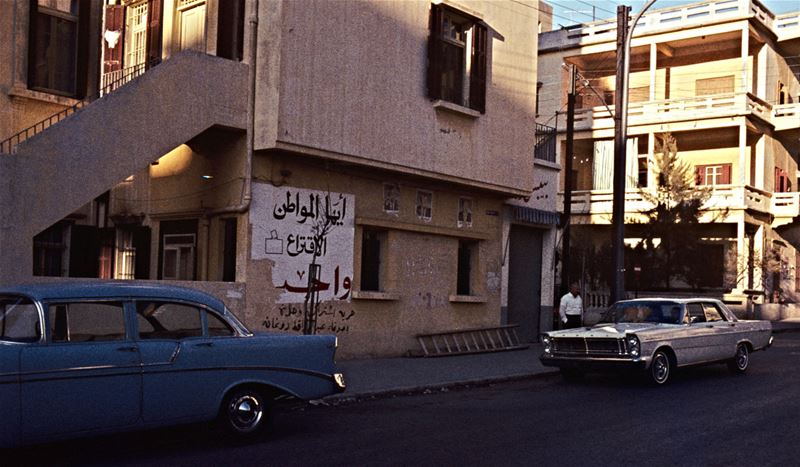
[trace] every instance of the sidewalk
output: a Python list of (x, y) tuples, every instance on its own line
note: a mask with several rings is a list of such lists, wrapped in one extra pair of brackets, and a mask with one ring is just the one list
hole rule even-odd
[[(408, 393), (414, 393), (454, 386), (486, 384), (553, 374), (558, 372), (557, 368), (545, 367), (538, 361), (543, 349), (540, 344), (532, 344), (528, 349), (520, 350), (468, 355), (424, 358), (396, 358), (349, 360), (338, 362), (339, 369), (344, 373), (348, 389), (344, 393), (324, 398), (331, 402)], [(772, 322), (774, 333), (800, 332), (800, 318)]]

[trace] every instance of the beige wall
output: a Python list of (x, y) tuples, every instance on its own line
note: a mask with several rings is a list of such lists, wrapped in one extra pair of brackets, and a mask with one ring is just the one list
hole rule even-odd
[[(334, 327), (339, 337), (342, 357), (398, 356), (417, 348), (415, 334), (500, 324), (500, 309), (502, 198), (488, 196), (479, 192), (373, 170), (342, 167), (334, 164), (307, 164), (288, 154), (257, 154), (254, 169), (255, 180), (282, 186), (352, 194), (355, 198), (355, 227), (354, 244), (336, 247), (353, 250), (354, 290), (360, 290), (361, 233), (366, 226), (386, 231), (384, 275), (382, 282), (383, 293), (372, 299), (339, 300), (323, 302), (321, 308), (334, 314), (325, 313), (318, 319), (328, 333)], [(279, 289), (272, 286), (272, 263), (268, 260), (249, 260), (247, 266), (247, 309), (244, 320), (255, 330), (270, 331), (287, 325), (291, 331), (301, 317), (302, 303), (278, 304)], [(450, 301), (456, 291), (457, 250), (459, 238), (478, 241), (477, 264), (473, 270), (473, 286), (477, 304)], [(428, 222), (417, 219), (414, 208), (417, 189), (433, 191), (433, 218)], [(383, 186), (386, 182), (399, 184), (401, 197), (399, 216), (383, 212)], [(461, 195), (473, 198), (473, 228), (457, 228), (458, 199)]]
[[(462, 3), (482, 15), (491, 29), (486, 114), (474, 117), (435, 108), (426, 96), (426, 62), (430, 1), (397, 2), (321, 1), (293, 2), (260, 2), (260, 29), (259, 74), (267, 77), (259, 80), (257, 111), (259, 115), (256, 148), (271, 148), (276, 140), (300, 149), (320, 150), (325, 157), (343, 156), (350, 160), (368, 164), (379, 163), (400, 171), (430, 175), (444, 175), (468, 183), (483, 183), (504, 191), (528, 191), (533, 185), (529, 164), (533, 146), (536, 79), (536, 9), (522, 3), (479, 1)], [(267, 67), (279, 61), (280, 77)], [(277, 116), (264, 115), (277, 110)], [(265, 43), (264, 35), (273, 40)]]

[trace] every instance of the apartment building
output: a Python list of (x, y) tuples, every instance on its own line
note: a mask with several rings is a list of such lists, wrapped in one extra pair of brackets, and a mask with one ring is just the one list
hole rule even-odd
[(0, 59), (12, 67), (3, 67), (0, 113), (0, 168), (3, 172), (0, 253), (3, 282), (50, 276), (173, 281), (215, 293), (255, 331), (302, 331), (307, 295), (320, 302), (314, 326), (319, 333), (337, 333), (343, 356), (401, 355), (416, 347), (415, 334), (501, 324), (505, 200), (530, 198), (534, 184), (533, 167), (537, 8), (535, 2), (453, 1), (382, 2), (169, 0), (127, 1), (14, 0), (0, 5)]
[[(693, 169), (696, 185), (710, 189), (697, 234), (704, 244), (700, 287), (706, 292), (724, 296), (731, 304), (744, 304), (746, 293), (771, 300), (775, 291), (789, 299), (799, 291), (797, 226), (798, 204), (798, 161), (800, 154), (800, 14), (775, 15), (756, 0), (722, 0), (651, 10), (641, 18), (632, 38), (625, 197), (626, 245), (635, 246), (642, 239), (642, 212), (651, 207), (643, 193), (654, 191), (658, 174), (654, 162), (657, 139), (668, 132), (676, 139), (679, 159)], [(565, 162), (566, 100), (570, 78), (565, 65), (575, 65), (579, 74), (573, 160), (572, 229), (585, 254), (587, 242), (596, 252), (611, 241), (612, 189), (615, 75), (616, 21), (612, 19), (543, 33), (539, 38), (539, 121), (557, 127), (559, 162)], [(761, 257), (781, 263), (764, 278)], [(635, 275), (629, 269), (626, 288), (633, 294)], [(589, 287), (603, 287), (582, 270)], [(674, 289), (689, 289), (688, 284), (677, 283)], [(647, 268), (647, 264), (637, 264), (628, 269)]]

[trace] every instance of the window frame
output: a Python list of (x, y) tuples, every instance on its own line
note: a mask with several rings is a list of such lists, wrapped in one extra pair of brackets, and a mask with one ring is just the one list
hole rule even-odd
[[(415, 206), (415, 214), (418, 220), (421, 220), (425, 222), (431, 222), (433, 217), (433, 192), (428, 190), (416, 189)], [(429, 206), (424, 206), (420, 203), (424, 200), (425, 195), (427, 195), (430, 202)], [(424, 210), (429, 210), (426, 217)]]
[[(385, 288), (385, 284), (386, 280), (385, 275), (386, 270), (385, 265), (385, 255), (388, 236), (387, 232), (383, 230), (371, 228), (361, 228), (361, 244), (359, 278), (359, 291), (372, 292), (383, 292)], [(377, 280), (373, 289), (372, 284), (370, 280), (370, 288), (365, 288), (365, 265), (367, 241), (367, 237), (370, 233), (375, 235), (374, 241), (378, 244), (376, 269)], [(368, 272), (373, 273), (372, 268)]]
[[(46, 343), (50, 345), (58, 345), (85, 344), (89, 343), (94, 344), (100, 344), (126, 342), (132, 340), (132, 326), (128, 316), (128, 300), (121, 297), (101, 297), (99, 298), (76, 298), (56, 299), (48, 300), (42, 303), (44, 322), (45, 327), (43, 336)], [(52, 338), (50, 316), (50, 310), (51, 306), (66, 305), (68, 306), (79, 303), (106, 304), (120, 304), (123, 315), (123, 322), (125, 329), (123, 338), (118, 340), (90, 341), (53, 341)], [(69, 332), (69, 319), (67, 316), (67, 329)]]
[[(22, 82), (29, 91), (42, 93), (60, 98), (77, 99), (83, 99), (87, 94), (87, 84), (89, 80), (90, 66), (88, 53), (90, 32), (91, 27), (89, 23), (91, 14), (92, 6), (91, 2), (87, 0), (76, 0), (77, 13), (71, 13), (39, 5), (37, 0), (29, 0), (28, 5), (28, 30), (26, 36), (27, 49), (24, 54), (27, 61), (26, 74)], [(40, 15), (49, 17), (47, 23), (52, 29), (52, 21), (62, 20), (74, 23), (74, 51), (71, 55), (72, 71), (70, 78), (71, 90), (59, 89), (51, 83), (44, 85), (34, 84), (38, 75), (36, 69), (38, 64), (36, 57), (41, 46), (38, 42), (38, 28)], [(56, 67), (57, 63), (45, 66)]]
[[(0, 300), (6, 301), (13, 300), (26, 301), (33, 305), (37, 315), (39, 339), (38, 340), (32, 341), (10, 340), (4, 338), (5, 331), (3, 330), (0, 334), (0, 342), (8, 344), (38, 344), (46, 341), (45, 328), (45, 322), (40, 303), (32, 298), (25, 295), (9, 294), (0, 295)], [(5, 314), (2, 318), (3, 324), (5, 321)]]
[[(695, 179), (696, 185), (711, 186), (722, 186), (731, 184), (732, 174), (732, 163), (718, 163), (712, 164), (695, 165)], [(709, 175), (709, 170), (714, 171)], [(719, 183), (717, 183), (717, 178), (719, 178)], [(719, 172), (715, 171), (719, 168)], [(713, 183), (709, 183), (710, 179)]]
[[(168, 341), (173, 342), (191, 339), (225, 338), (236, 337), (240, 337), (247, 334), (238, 328), (239, 323), (232, 324), (225, 316), (225, 312), (220, 312), (204, 304), (191, 301), (173, 298), (161, 297), (137, 297), (129, 301), (132, 318), (132, 339), (139, 342)], [(141, 339), (140, 335), (139, 322), (139, 314), (137, 306), (138, 302), (157, 302), (181, 305), (197, 308), (200, 312), (201, 329), (202, 333), (198, 336), (189, 336), (177, 339), (169, 338)], [(229, 327), (232, 331), (231, 336), (211, 336), (208, 330), (208, 326), (207, 313), (211, 313), (217, 317)]]
[[(429, 98), (435, 101), (440, 100), (477, 111), (481, 114), (485, 113), (489, 61), (488, 44), (488, 27), (481, 19), (446, 4), (431, 4), (428, 42), (427, 93)], [(457, 82), (450, 91), (445, 89), (443, 77), (447, 71), (453, 72), (453, 67), (446, 69), (448, 50), (455, 47), (462, 49), (458, 58)], [(455, 40), (447, 35), (445, 24), (461, 24), (465, 41)]]
[[(479, 269), (479, 255), (480, 241), (461, 238), (458, 240), (456, 254), (456, 286), (455, 288), (456, 296), (478, 296), (478, 283), (477, 281)], [(468, 255), (466, 266), (462, 260), (467, 256), (463, 256), (465, 251)], [(466, 271), (461, 268), (466, 267)]]

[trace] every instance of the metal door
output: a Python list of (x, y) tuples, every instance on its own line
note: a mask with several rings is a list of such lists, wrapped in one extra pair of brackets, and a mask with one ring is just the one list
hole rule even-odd
[(521, 342), (533, 342), (538, 340), (541, 305), (541, 284), (542, 244), (543, 234), (541, 230), (534, 229), (517, 226), (512, 226), (510, 230), (510, 242), (508, 254), (509, 268), (508, 293), (508, 324), (519, 324), (519, 336)]

